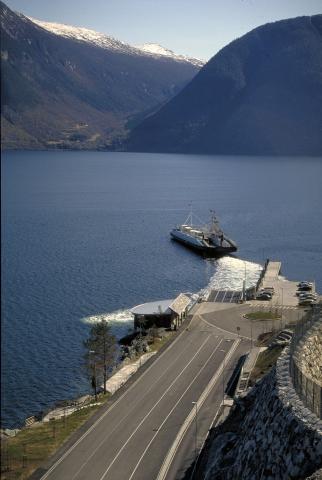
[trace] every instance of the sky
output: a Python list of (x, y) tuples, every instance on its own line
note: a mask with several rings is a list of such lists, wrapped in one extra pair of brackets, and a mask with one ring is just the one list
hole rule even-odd
[(132, 45), (138, 45), (144, 43), (157, 43), (177, 53), (207, 60), (228, 43), (260, 25), (282, 19), (305, 15), (311, 15), (322, 13), (322, 0), (316, 0), (89, 0), (5, 0), (6, 4), (12, 9), (41, 20), (62, 23), (91, 29), (107, 34)]

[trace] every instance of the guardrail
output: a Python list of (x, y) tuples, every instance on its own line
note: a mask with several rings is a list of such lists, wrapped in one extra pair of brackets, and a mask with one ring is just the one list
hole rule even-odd
[(260, 287), (266, 272), (268, 264), (269, 264), (269, 259), (266, 259), (264, 266), (257, 281), (256, 286), (256, 292), (258, 291)]
[(297, 323), (290, 346), (290, 375), (291, 375), (294, 387), (297, 393), (306, 407), (310, 409), (318, 418), (322, 419), (322, 386), (316, 382), (302, 371), (296, 361), (296, 355), (299, 344), (308, 330), (310, 329), (320, 321), (322, 317), (322, 305), (316, 305), (302, 320)]

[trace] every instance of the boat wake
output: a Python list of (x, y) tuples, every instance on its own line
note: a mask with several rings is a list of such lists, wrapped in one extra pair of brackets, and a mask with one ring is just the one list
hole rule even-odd
[(216, 272), (210, 279), (208, 285), (201, 291), (207, 294), (211, 289), (232, 290), (242, 290), (244, 279), (247, 288), (254, 286), (257, 282), (263, 267), (259, 264), (253, 262), (247, 261), (232, 257), (223, 257), (215, 261), (216, 263)]
[(110, 325), (114, 335), (116, 335), (118, 339), (126, 335), (133, 330), (133, 322), (134, 316), (129, 309), (122, 309), (107, 313), (103, 313), (82, 318), (82, 321), (87, 324), (93, 324), (98, 323), (104, 320)]
[[(215, 269), (215, 273), (211, 276), (207, 285), (199, 291), (194, 293), (189, 293), (195, 301), (200, 296), (207, 297), (211, 290), (215, 289), (228, 290), (242, 290), (244, 279), (246, 282), (246, 288), (253, 286), (257, 283), (262, 267), (260, 264), (227, 256), (219, 259), (208, 259), (209, 265)], [(88, 324), (92, 324), (106, 320), (110, 325), (114, 334), (119, 338), (123, 337), (133, 330), (133, 322), (134, 316), (129, 309), (122, 309), (107, 313), (103, 313), (86, 317), (81, 320)]]

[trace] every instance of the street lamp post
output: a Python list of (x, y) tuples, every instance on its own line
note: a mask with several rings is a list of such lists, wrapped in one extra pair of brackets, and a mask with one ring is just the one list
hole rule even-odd
[(195, 407), (195, 463), (197, 460), (197, 443), (198, 425), (198, 419), (197, 421), (198, 415), (198, 406), (196, 401), (193, 401), (192, 403)]
[(282, 327), (283, 317), (284, 301), (283, 296), (283, 289), (281, 286), (281, 317), (280, 324)]
[(243, 298), (242, 296), (244, 303), (246, 300), (246, 280), (247, 274), (246, 267), (246, 263), (247, 262), (243, 261), (244, 265), (244, 272), (243, 289)]
[[(226, 356), (224, 356), (223, 363), (222, 380), (222, 402), (224, 405), (225, 389), (225, 364)], [(220, 351), (226, 354), (225, 350), (220, 350)]]
[(251, 350), (253, 346), (253, 323), (252, 319), (250, 319), (251, 333)]
[(282, 294), (282, 298), (281, 296), (282, 300), (282, 312), (284, 307), (283, 293), (283, 288), (281, 288)]

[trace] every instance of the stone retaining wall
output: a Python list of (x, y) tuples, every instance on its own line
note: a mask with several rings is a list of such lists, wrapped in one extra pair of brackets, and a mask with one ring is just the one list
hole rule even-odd
[(322, 420), (322, 312), (320, 308), (305, 319), (305, 325), (298, 325), (297, 330), (301, 330), (303, 326), (305, 328), (310, 327), (299, 336), (297, 334), (302, 332), (296, 332), (293, 338), (291, 346), (290, 367), (290, 371), (294, 387), (304, 404)]
[(258, 480), (279, 480), (302, 479), (312, 474), (322, 466), (322, 422), (309, 410), (304, 406), (293, 387), (292, 381), (289, 373), (289, 349), (285, 349), (278, 361), (276, 367), (257, 384), (253, 388), (246, 397), (240, 400), (235, 408), (242, 410), (243, 421), (238, 432), (225, 432), (221, 437), (217, 437), (210, 450), (205, 479), (210, 480)]
[(295, 355), (295, 360), (299, 367), (306, 376), (310, 378), (317, 383), (322, 386), (322, 320), (320, 320), (320, 324), (318, 325), (314, 329), (307, 332), (306, 337), (303, 342), (302, 348), (298, 349)]

